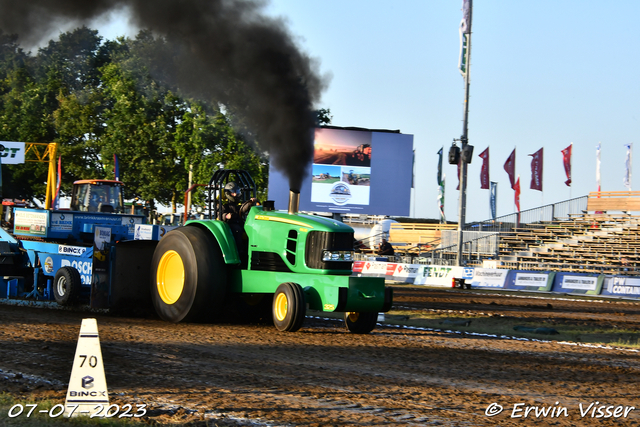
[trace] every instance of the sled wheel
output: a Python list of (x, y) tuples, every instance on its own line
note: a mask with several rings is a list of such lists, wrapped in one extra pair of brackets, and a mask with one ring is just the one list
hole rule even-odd
[(281, 284), (277, 289), (274, 295), (272, 307), (273, 323), (279, 331), (295, 332), (301, 328), (305, 317), (306, 307), (304, 292), (299, 284), (289, 282)]
[(345, 312), (345, 324), (347, 328), (351, 333), (360, 334), (366, 334), (371, 332), (375, 327), (377, 322), (378, 312)]
[(172, 231), (160, 240), (153, 255), (151, 271), (151, 294), (154, 307), (158, 315), (164, 320), (173, 322), (201, 320), (208, 314), (216, 314), (220, 309), (224, 301), (227, 273), (220, 247), (208, 231), (195, 227), (185, 226)]
[(53, 292), (55, 301), (61, 306), (69, 305), (75, 302), (79, 297), (81, 290), (81, 277), (79, 272), (73, 267), (66, 266), (60, 268), (56, 273), (53, 284)]

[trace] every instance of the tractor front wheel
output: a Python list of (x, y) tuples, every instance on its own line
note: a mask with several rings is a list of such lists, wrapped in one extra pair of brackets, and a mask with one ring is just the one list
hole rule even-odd
[(378, 312), (345, 312), (345, 323), (346, 327), (351, 333), (360, 334), (367, 334), (371, 332), (375, 327), (377, 322)]
[(274, 324), (279, 331), (294, 332), (300, 329), (304, 321), (306, 309), (306, 304), (303, 289), (298, 283), (282, 283), (277, 289), (273, 297), (272, 310), (273, 320)]
[(227, 273), (220, 247), (211, 235), (205, 230), (195, 227), (185, 226), (172, 231), (160, 240), (153, 255), (151, 273), (151, 294), (154, 307), (158, 315), (164, 320), (173, 322), (205, 320), (206, 314), (217, 313), (222, 307), (226, 290)]

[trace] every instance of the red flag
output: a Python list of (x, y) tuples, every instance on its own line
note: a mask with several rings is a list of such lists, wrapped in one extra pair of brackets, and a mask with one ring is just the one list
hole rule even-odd
[(512, 189), (515, 189), (515, 158), (516, 152), (515, 147), (514, 149), (508, 158), (504, 165), (504, 169), (509, 175), (510, 184)]
[(520, 178), (519, 175), (514, 185), (515, 195), (515, 203), (517, 210), (517, 212), (520, 212)]
[(563, 163), (567, 178), (567, 181), (565, 181), (566, 186), (571, 186), (571, 160), (572, 144), (571, 144), (566, 148), (562, 150), (561, 150), (563, 157)]
[(528, 156), (532, 156), (531, 167), (531, 180), (530, 189), (542, 191), (543, 162), (543, 148), (534, 153)]
[(483, 152), (479, 154), (479, 157), (483, 159), (483, 163), (481, 168), (480, 179), (481, 185), (481, 189), (490, 189), (489, 166), (489, 146)]

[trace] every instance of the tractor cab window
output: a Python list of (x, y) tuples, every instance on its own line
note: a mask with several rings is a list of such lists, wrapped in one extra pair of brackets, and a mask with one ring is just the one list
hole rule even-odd
[(89, 212), (118, 213), (123, 212), (123, 203), (120, 186), (100, 185), (90, 185), (85, 200), (89, 201), (85, 205)]
[(91, 181), (89, 180), (74, 181), (71, 205), (71, 209), (76, 211), (89, 212), (118, 213), (124, 213), (124, 202), (122, 193), (123, 187), (122, 183), (116, 181), (100, 180)]
[(109, 204), (108, 199), (107, 189), (101, 186), (90, 186), (90, 193), (88, 209), (91, 212), (101, 212), (104, 207)]
[(82, 211), (87, 211), (88, 203), (88, 198), (89, 194), (88, 190), (89, 186), (81, 186), (78, 188), (77, 197), (77, 201), (78, 205), (75, 209), (72, 205), (72, 209), (74, 209)]
[(110, 212), (123, 213), (123, 206), (122, 193), (120, 185), (116, 185), (112, 186), (104, 186), (107, 191), (107, 203), (114, 209)]

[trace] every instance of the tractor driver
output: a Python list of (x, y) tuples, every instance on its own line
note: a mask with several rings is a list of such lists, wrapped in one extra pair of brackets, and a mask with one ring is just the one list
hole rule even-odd
[(105, 193), (102, 188), (96, 188), (92, 194), (89, 204), (88, 211), (93, 212), (99, 212), (101, 206), (107, 202), (107, 198)]
[(229, 224), (239, 252), (242, 255), (248, 252), (248, 241), (243, 226), (244, 220), (246, 215), (252, 206), (259, 203), (256, 198), (251, 198), (243, 203), (242, 192), (241, 188), (234, 182), (230, 181), (224, 186), (224, 192), (227, 202), (222, 207), (222, 220)]
[(228, 202), (223, 205), (222, 213), (223, 215), (222, 220), (230, 224), (237, 224), (241, 225), (244, 221), (244, 218), (252, 206), (259, 204), (256, 198), (251, 198), (243, 204), (242, 191), (238, 185), (235, 182), (231, 181), (225, 185), (224, 190), (225, 196)]

